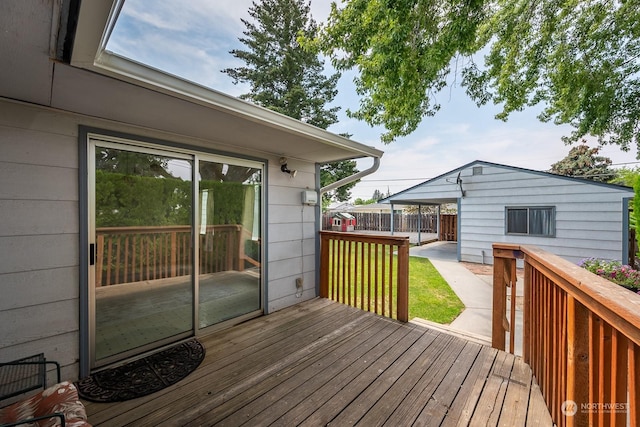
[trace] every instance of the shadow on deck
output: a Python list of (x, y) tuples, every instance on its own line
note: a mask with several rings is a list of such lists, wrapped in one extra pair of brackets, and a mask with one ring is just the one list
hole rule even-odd
[(338, 426), (350, 424), (403, 426), (410, 425), (552, 425), (551, 418), (529, 368), (520, 358), (470, 341), (413, 324), (405, 324), (324, 299), (315, 299), (200, 339), (207, 348), (206, 358), (196, 372), (180, 382), (155, 394), (130, 401), (111, 404), (85, 402), (90, 422), (96, 426), (221, 425), (301, 425), (316, 426), (331, 423)]

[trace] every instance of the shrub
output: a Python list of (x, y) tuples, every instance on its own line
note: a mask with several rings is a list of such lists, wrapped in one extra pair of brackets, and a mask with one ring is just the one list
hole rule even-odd
[(612, 261), (592, 258), (588, 258), (581, 261), (578, 265), (593, 273), (598, 275), (635, 292), (640, 293), (640, 271), (633, 269), (628, 265), (624, 265), (618, 261)]

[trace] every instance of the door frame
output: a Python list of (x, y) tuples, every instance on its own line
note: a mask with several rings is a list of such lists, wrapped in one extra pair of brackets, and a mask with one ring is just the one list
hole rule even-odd
[[(267, 180), (268, 163), (266, 159), (225, 152), (136, 135), (79, 125), (78, 144), (79, 168), (78, 179), (79, 201), (79, 293), (80, 304), (79, 311), (79, 378), (87, 377), (95, 368), (94, 363), (93, 331), (95, 326), (93, 317), (94, 311), (93, 286), (90, 286), (92, 275), (90, 263), (94, 262), (90, 245), (94, 243), (95, 233), (92, 229), (95, 201), (90, 193), (92, 187), (90, 181), (95, 169), (95, 159), (92, 159), (90, 147), (93, 140), (116, 144), (182, 157), (187, 156), (193, 161), (192, 174), (192, 222), (193, 264), (192, 279), (193, 301), (193, 326), (189, 336), (202, 336), (264, 314), (267, 304), (267, 255), (266, 244), (268, 240), (267, 219), (268, 194)], [(198, 164), (200, 160), (211, 161), (228, 161), (234, 164), (248, 164), (259, 165), (262, 171), (260, 211), (260, 249), (261, 257), (260, 286), (260, 309), (204, 328), (199, 328), (198, 303), (198, 264), (195, 259), (200, 245), (197, 238), (199, 203), (197, 179), (198, 173)], [(147, 353), (156, 352), (164, 347), (157, 347)]]

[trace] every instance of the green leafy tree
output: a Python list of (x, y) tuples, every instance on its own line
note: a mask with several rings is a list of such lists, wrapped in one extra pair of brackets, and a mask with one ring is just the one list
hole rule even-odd
[(354, 202), (355, 205), (364, 205), (373, 204), (377, 202), (376, 200), (372, 199), (365, 200), (361, 198), (356, 198)]
[(629, 168), (623, 167), (616, 170), (616, 176), (609, 183), (615, 184), (622, 185), (630, 187), (634, 187), (637, 180), (640, 179), (640, 168), (637, 167), (633, 168)]
[[(614, 184), (623, 185), (634, 188), (634, 198), (630, 212), (629, 219), (629, 227), (637, 231), (636, 212), (640, 212), (640, 168), (627, 168), (623, 167), (616, 171), (616, 175), (610, 182)], [(640, 233), (636, 233), (636, 238), (640, 245)]]
[(584, 178), (600, 182), (610, 182), (615, 176), (615, 171), (608, 167), (612, 162), (608, 157), (598, 156), (599, 148), (590, 148), (587, 144), (582, 144), (572, 148), (566, 157), (552, 165), (549, 172), (560, 175)]
[[(323, 129), (327, 128), (338, 121), (337, 114), (339, 107), (327, 107), (333, 100), (337, 93), (336, 85), (339, 77), (338, 72), (327, 77), (324, 73), (324, 64), (316, 51), (305, 49), (298, 43), (298, 37), (312, 38), (316, 36), (319, 27), (310, 15), (309, 3), (302, 0), (264, 0), (260, 2), (253, 2), (249, 10), (252, 20), (241, 20), (246, 28), (240, 40), (247, 49), (234, 49), (230, 53), (244, 62), (244, 66), (222, 70), (236, 82), (249, 83), (251, 88), (250, 92), (239, 96), (244, 99)], [(346, 160), (329, 164), (323, 166), (321, 172), (321, 187), (358, 172), (355, 161)], [(353, 182), (324, 195), (325, 203), (332, 199), (346, 201), (350, 196), (349, 190), (358, 182)]]
[[(618, 1), (592, 0), (573, 1), (451, 0), (391, 0), (385, 1), (349, 0), (339, 9), (333, 5), (327, 24), (309, 48), (318, 47), (330, 56), (337, 70), (358, 69), (359, 75), (355, 80), (356, 90), (362, 98), (359, 110), (348, 113), (373, 125), (384, 125), (387, 131), (381, 137), (385, 143), (414, 131), (423, 117), (435, 114), (439, 107), (434, 96), (451, 81), (451, 74), (459, 72), (468, 94), (480, 105), (490, 102), (500, 105), (503, 110), (496, 117), (505, 121), (511, 113), (539, 103), (545, 107), (539, 119), (572, 125), (575, 130), (566, 137), (566, 142), (578, 142), (585, 134), (597, 135), (601, 144), (617, 144), (626, 151), (632, 143), (640, 153), (638, 131), (640, 123), (640, 5), (638, 0)], [(483, 64), (476, 64), (473, 53), (486, 53)]]
[[(633, 212), (630, 216), (630, 227), (636, 231), (636, 240), (640, 248), (640, 233), (638, 233), (638, 222), (635, 220), (640, 216), (636, 213), (640, 212), (640, 179), (636, 179), (633, 186), (634, 190), (633, 208)], [(640, 258), (640, 253), (638, 253), (638, 258)]]

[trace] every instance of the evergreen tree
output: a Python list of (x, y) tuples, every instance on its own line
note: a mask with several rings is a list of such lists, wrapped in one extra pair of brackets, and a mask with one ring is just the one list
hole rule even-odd
[[(235, 49), (229, 53), (244, 62), (244, 66), (222, 70), (236, 83), (249, 83), (251, 89), (249, 93), (243, 94), (241, 98), (320, 128), (325, 129), (337, 122), (337, 112), (340, 107), (327, 107), (333, 100), (337, 93), (336, 85), (339, 77), (338, 73), (328, 76), (324, 75), (324, 64), (316, 51), (302, 48), (298, 42), (298, 37), (314, 38), (318, 30), (317, 24), (310, 15), (310, 4), (302, 0), (263, 0), (259, 2), (253, 2), (249, 10), (252, 20), (241, 19), (246, 28), (240, 40), (245, 46), (247, 50)], [(357, 172), (355, 161), (346, 160), (322, 166), (321, 185), (324, 186)], [(348, 200), (350, 196), (349, 190), (357, 183), (355, 182), (336, 189), (331, 196), (340, 201)]]
[(609, 158), (597, 155), (600, 148), (590, 148), (587, 144), (582, 144), (572, 148), (566, 157), (552, 165), (550, 172), (560, 175), (584, 178), (600, 182), (607, 182), (611, 180), (615, 177), (615, 172), (608, 167), (612, 162)]

